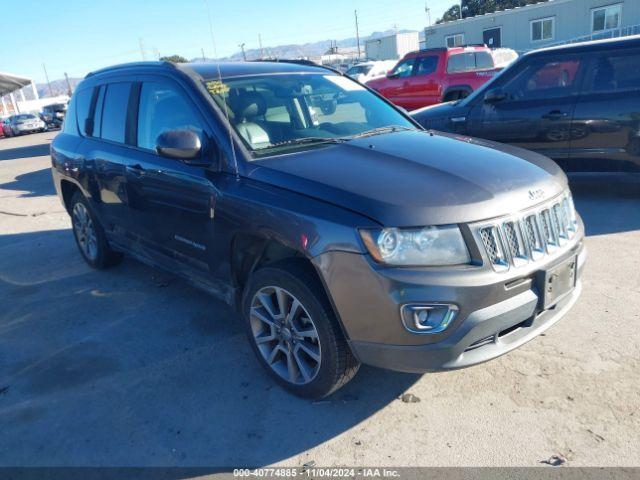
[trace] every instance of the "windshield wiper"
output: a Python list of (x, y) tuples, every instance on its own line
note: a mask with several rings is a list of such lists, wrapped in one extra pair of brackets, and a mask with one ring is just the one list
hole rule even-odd
[(301, 138), (295, 138), (282, 141), (271, 144), (267, 148), (279, 147), (283, 146), (296, 145), (311, 144), (334, 143), (341, 143), (346, 140), (342, 138), (312, 137), (303, 137)]
[(405, 126), (395, 125), (380, 127), (365, 131), (355, 135), (345, 138), (352, 139), (373, 136), (381, 134), (399, 131), (416, 130), (415, 128)]

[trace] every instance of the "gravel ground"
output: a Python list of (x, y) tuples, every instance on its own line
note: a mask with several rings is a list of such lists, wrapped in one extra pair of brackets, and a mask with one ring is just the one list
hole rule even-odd
[(76, 251), (68, 217), (57, 199), (50, 179), (48, 145), (54, 132), (0, 140), (0, 465), (171, 466), (301, 465), (312, 460), (318, 465), (387, 466), (538, 466), (555, 455), (568, 466), (640, 466), (640, 251), (640, 188), (631, 182), (606, 183), (599, 179), (576, 181), (573, 186), (578, 208), (587, 225), (589, 257), (584, 277), (584, 292), (572, 311), (545, 334), (515, 351), (492, 362), (461, 371), (420, 376), (399, 374), (363, 366), (355, 380), (327, 401), (313, 402), (298, 399), (273, 386), (257, 365), (233, 311), (203, 293), (170, 276), (130, 260), (104, 273), (87, 268)]

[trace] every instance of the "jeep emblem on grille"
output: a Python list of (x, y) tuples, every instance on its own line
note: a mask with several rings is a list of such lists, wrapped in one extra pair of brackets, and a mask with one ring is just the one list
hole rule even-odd
[(539, 200), (544, 198), (545, 197), (545, 193), (543, 189), (537, 189), (533, 190), (528, 190), (528, 195), (530, 200)]

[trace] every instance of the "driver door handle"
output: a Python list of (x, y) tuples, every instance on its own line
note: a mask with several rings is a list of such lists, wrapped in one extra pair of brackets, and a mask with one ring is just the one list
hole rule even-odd
[(569, 115), (565, 112), (561, 112), (560, 110), (554, 110), (542, 116), (543, 119), (554, 120), (558, 120), (564, 118), (565, 118)]

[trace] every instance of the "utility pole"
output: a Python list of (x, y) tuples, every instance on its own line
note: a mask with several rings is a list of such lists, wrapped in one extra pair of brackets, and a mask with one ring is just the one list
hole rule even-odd
[(460, 15), (460, 20), (464, 19), (463, 18), (462, 9), (462, 0), (459, 1)]
[(264, 59), (264, 52), (261, 38), (261, 34), (258, 34), (258, 40), (259, 44), (260, 52), (261, 59)]
[(159, 51), (155, 46), (154, 48), (154, 55), (158, 61), (161, 57)]
[(357, 10), (354, 10), (355, 20), (356, 37), (357, 41), (357, 52), (358, 52), (357, 56), (358, 62), (360, 59), (361, 52), (360, 47), (359, 30), (358, 23), (358, 19)]
[(138, 38), (139, 42), (139, 46), (143, 62), (144, 61), (146, 61), (146, 54), (145, 54), (143, 41), (141, 37)]
[(45, 78), (47, 82), (50, 96), (52, 97), (54, 96), (53, 93), (51, 85), (46, 68), (45, 64), (44, 63), (42, 64), (45, 76)]
[(245, 62), (247, 61), (247, 59), (244, 47), (245, 47), (245, 43), (238, 44), (242, 51), (242, 55)]
[(68, 89), (68, 94), (70, 98), (72, 95), (72, 89), (69, 78), (67, 72), (64, 72), (64, 74), (66, 82)]
[(427, 26), (431, 26), (431, 18), (430, 9), (425, 1), (425, 12), (426, 16)]
[(201, 48), (201, 54), (203, 63), (204, 62), (206, 62), (205, 53), (203, 48)]

